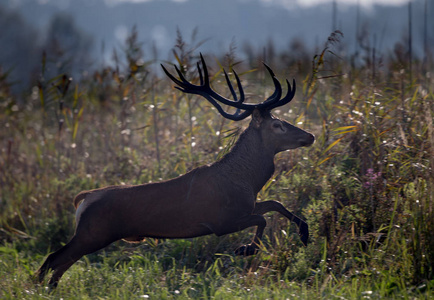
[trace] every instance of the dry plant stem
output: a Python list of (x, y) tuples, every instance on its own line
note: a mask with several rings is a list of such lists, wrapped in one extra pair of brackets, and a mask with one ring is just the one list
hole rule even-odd
[(153, 82), (152, 86), (153, 86), (151, 94), (152, 100), (152, 106), (153, 104), (152, 113), (153, 119), (154, 135), (156, 151), (156, 155), (158, 166), (158, 176), (161, 176), (161, 168), (160, 147), (159, 137), (158, 126), (158, 109), (156, 100), (155, 91), (157, 87), (156, 83), (155, 78), (153, 78)]

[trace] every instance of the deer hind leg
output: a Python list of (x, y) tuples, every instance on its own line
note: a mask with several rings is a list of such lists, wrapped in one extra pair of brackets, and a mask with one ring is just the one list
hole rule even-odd
[(309, 233), (308, 224), (304, 221), (286, 209), (280, 202), (276, 201), (265, 201), (263, 202), (257, 202), (253, 214), (263, 215), (264, 214), (271, 211), (275, 211), (280, 213), (288, 219), (296, 224), (299, 228), (299, 235), (302, 242), (306, 247), (308, 241)]
[(35, 276), (35, 280), (42, 283), (48, 271), (53, 270), (54, 272), (52, 277), (49, 283), (50, 286), (56, 286), (57, 282), (66, 270), (75, 262), (81, 257), (79, 254), (76, 254), (72, 251), (74, 247), (74, 237), (68, 244), (61, 248), (57, 251), (50, 254), (46, 259), (41, 267), (36, 271)]
[(67, 270), (79, 259), (84, 255), (92, 253), (105, 247), (113, 241), (108, 242), (101, 240), (91, 240), (87, 239), (83, 240), (76, 236), (74, 236), (69, 243), (55, 252), (50, 254), (42, 265), (35, 273), (36, 281), (42, 283), (46, 274), (49, 270), (53, 270), (53, 274), (48, 284), (51, 288), (55, 288), (63, 274)]

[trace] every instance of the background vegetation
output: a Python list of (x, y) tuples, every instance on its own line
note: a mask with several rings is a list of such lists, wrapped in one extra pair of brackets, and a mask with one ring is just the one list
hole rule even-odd
[[(207, 56), (215, 89), (229, 96), (222, 74), (222, 68), (237, 68), (251, 102), (261, 101), (271, 93), (272, 84), (260, 61), (266, 59), (280, 79), (295, 78), (298, 84), (296, 99), (289, 105), (275, 110), (275, 114), (314, 133), (317, 139), (312, 147), (279, 154), (276, 158), (277, 169), (274, 177), (259, 194), (259, 200), (276, 199), (308, 222), (311, 230), (310, 244), (304, 248), (296, 235), (296, 228), (277, 214), (270, 214), (262, 251), (252, 258), (234, 257), (233, 250), (253, 237), (254, 229), (222, 237), (210, 236), (184, 240), (149, 240), (137, 246), (118, 241), (102, 251), (86, 256), (65, 273), (57, 290), (49, 294), (44, 286), (33, 285), (31, 277), (46, 255), (66, 243), (73, 233), (74, 211), (71, 200), (78, 191), (115, 184), (136, 184), (172, 178), (202, 164), (213, 162), (228, 151), (247, 121), (236, 123), (223, 119), (207, 101), (198, 97), (180, 94), (160, 72), (156, 51), (150, 55), (155, 58), (147, 61), (134, 29), (126, 41), (122, 52), (114, 52), (115, 66), (103, 66), (79, 80), (62, 73), (52, 75), (53, 56), (43, 54), (40, 77), (22, 102), (11, 92), (7, 74), (0, 74), (0, 242), (0, 295), (1, 299), (22, 298), (126, 298), (201, 298), (302, 299), (315, 297), (333, 299), (432, 298), (434, 289), (434, 212), (434, 169), (433, 84), (430, 55), (423, 61), (414, 60), (398, 46), (388, 57), (376, 57), (375, 48), (367, 46), (350, 58), (340, 57), (340, 31), (332, 32), (322, 50), (312, 58), (306, 55), (298, 42), (285, 53), (259, 52), (245, 48), (246, 61), (238, 61), (236, 47), (232, 47), (224, 57)], [(195, 70), (200, 42), (192, 38), (188, 41), (179, 33), (173, 52), (175, 61), (193, 82), (199, 79)]]

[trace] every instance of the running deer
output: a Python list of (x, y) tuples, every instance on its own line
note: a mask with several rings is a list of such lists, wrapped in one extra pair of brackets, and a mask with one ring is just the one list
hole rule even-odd
[[(273, 116), (270, 111), (291, 101), (295, 93), (295, 80), (292, 88), (287, 79), (288, 92), (281, 100), (282, 90), (281, 85), (270, 68), (264, 64), (271, 76), (276, 90), (270, 97), (260, 104), (244, 104), (245, 97), (239, 76), (234, 72), (240, 95), (239, 99), (225, 71), (225, 76), (229, 89), (235, 100), (228, 99), (211, 90), (206, 64), (201, 54), (203, 74), (198, 61), (197, 65), (200, 78), (200, 85), (195, 85), (188, 82), (178, 68), (175, 66), (179, 79), (170, 74), (164, 66), (162, 67), (167, 76), (185, 93), (201, 95), (213, 105), (223, 117), (236, 121), (252, 116), (249, 126), (241, 135), (229, 153), (215, 163), (196, 168), (185, 174), (173, 179), (156, 183), (124, 186), (112, 186), (80, 192), (73, 201), (76, 211), (76, 227), (74, 236), (64, 247), (49, 255), (43, 264), (35, 273), (35, 279), (42, 283), (47, 271), (54, 270), (48, 285), (55, 287), (66, 270), (84, 255), (97, 251), (120, 239), (130, 242), (139, 242), (147, 238), (190, 238), (213, 234), (219, 236), (240, 231), (249, 227), (256, 226), (257, 230), (251, 244), (241, 246), (234, 252), (238, 255), (248, 256), (256, 253), (266, 224), (265, 213), (272, 211), (279, 212), (291, 221), (298, 225), (300, 238), (303, 244), (307, 244), (309, 233), (307, 223), (287, 210), (282, 204), (276, 201), (255, 202), (257, 194), (274, 173), (274, 155), (279, 152), (313, 144), (314, 136), (307, 132)], [(233, 114), (226, 112), (219, 103), (236, 108)]]

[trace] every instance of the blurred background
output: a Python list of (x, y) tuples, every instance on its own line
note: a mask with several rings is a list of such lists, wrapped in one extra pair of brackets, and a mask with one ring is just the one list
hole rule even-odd
[(410, 51), (413, 58), (424, 59), (428, 46), (434, 44), (434, 19), (430, 16), (434, 16), (434, 4), (425, 0), (380, 0), (226, 0), (75, 0), (0, 0), (0, 66), (14, 84), (12, 88), (17, 91), (28, 84), (41, 71), (42, 52), (46, 51), (48, 59), (55, 62), (52, 75), (64, 72), (74, 76), (86, 74), (100, 67), (114, 64), (114, 50), (122, 51), (128, 36), (135, 26), (144, 60), (154, 59), (161, 60), (174, 59), (170, 52), (180, 32), (188, 36), (201, 52), (217, 55), (235, 50), (239, 58), (245, 60), (260, 55), (267, 61), (267, 55), (273, 56), (279, 53), (288, 53), (294, 57), (307, 56), (311, 57), (324, 47), (324, 41), (333, 30), (340, 30), (344, 36), (340, 44), (339, 55), (344, 58), (353, 56), (357, 62), (357, 54), (368, 48), (376, 50), (377, 56), (404, 55)]

